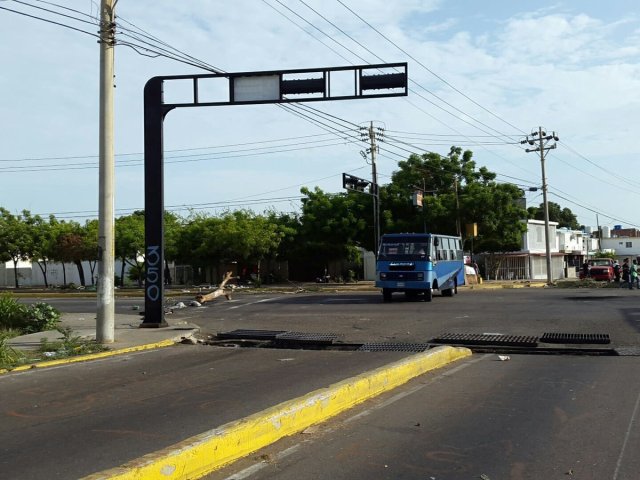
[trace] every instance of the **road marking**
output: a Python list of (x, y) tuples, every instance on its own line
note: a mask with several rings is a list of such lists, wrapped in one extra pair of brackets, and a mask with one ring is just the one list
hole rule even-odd
[(634, 409), (626, 431), (625, 437), (622, 446), (621, 450), (616, 466), (613, 476), (613, 480), (617, 480), (618, 478), (619, 471), (621, 467), (623, 458), (628, 442), (631, 433), (632, 427), (636, 420), (638, 413), (640, 405), (640, 391), (636, 400)]
[(234, 309), (241, 308), (245, 306), (266, 302), (277, 299), (282, 298), (284, 298), (284, 296), (279, 296), (281, 297), (276, 297), (263, 299), (252, 302), (250, 302), (243, 304), (229, 307), (228, 310)]
[(226, 480), (241, 480), (245, 479), (258, 472), (271, 463), (281, 460), (294, 453), (301, 448), (301, 444), (297, 444), (295, 445), (275, 454), (270, 457), (270, 461), (264, 460), (240, 471), (225, 479)]

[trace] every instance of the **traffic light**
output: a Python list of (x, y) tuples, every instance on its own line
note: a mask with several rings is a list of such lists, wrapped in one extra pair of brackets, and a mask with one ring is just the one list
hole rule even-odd
[(366, 187), (370, 187), (372, 184), (370, 181), (357, 177), (344, 173), (343, 174), (343, 188), (348, 190), (352, 190), (366, 193), (365, 190)]

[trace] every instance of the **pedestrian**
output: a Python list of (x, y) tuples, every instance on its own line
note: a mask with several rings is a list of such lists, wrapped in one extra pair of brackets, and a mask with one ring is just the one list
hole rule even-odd
[(628, 284), (628, 288), (632, 289), (633, 288), (630, 277), (630, 271), (629, 260), (630, 259), (626, 258), (623, 260), (622, 269), (622, 284), (619, 286), (623, 287), (627, 285), (625, 284)]
[(634, 282), (636, 284), (636, 288), (640, 290), (640, 280), (638, 268), (638, 264), (636, 259), (634, 259), (630, 268), (630, 276), (631, 274), (630, 282), (631, 286), (630, 287), (632, 290)]
[(589, 273), (590, 267), (588, 261), (585, 259), (584, 263), (582, 265), (582, 278), (584, 278), (585, 279), (589, 277)]
[(617, 260), (616, 261), (615, 259), (613, 268), (614, 270), (614, 280), (616, 283), (620, 283), (621, 277), (621, 267)]

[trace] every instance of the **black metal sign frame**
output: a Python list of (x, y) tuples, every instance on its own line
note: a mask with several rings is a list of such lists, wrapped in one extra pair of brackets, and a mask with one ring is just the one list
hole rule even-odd
[[(146, 84), (144, 90), (144, 171), (145, 193), (145, 313), (141, 327), (167, 327), (164, 317), (164, 195), (163, 122), (168, 112), (174, 108), (250, 104), (263, 104), (319, 101), (404, 96), (408, 95), (408, 80), (407, 63), (386, 64), (308, 69), (190, 75), (164, 76), (151, 78)], [(224, 77), (229, 79), (229, 100), (220, 102), (204, 102), (200, 100), (200, 80)], [(185, 103), (164, 103), (163, 91), (165, 82), (173, 80), (191, 80), (193, 85), (193, 100)], [(258, 94), (254, 97), (239, 94), (236, 87), (241, 80), (256, 79), (260, 82), (261, 78), (271, 81), (277, 91), (270, 96)], [(346, 95), (331, 94), (331, 73), (353, 71), (353, 93)]]

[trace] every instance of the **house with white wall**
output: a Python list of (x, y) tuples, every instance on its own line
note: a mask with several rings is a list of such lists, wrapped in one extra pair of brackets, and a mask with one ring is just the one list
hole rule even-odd
[(609, 250), (613, 251), (617, 259), (621, 261), (625, 258), (635, 259), (640, 257), (640, 237), (621, 236), (621, 237), (602, 238), (602, 245), (603, 249)]

